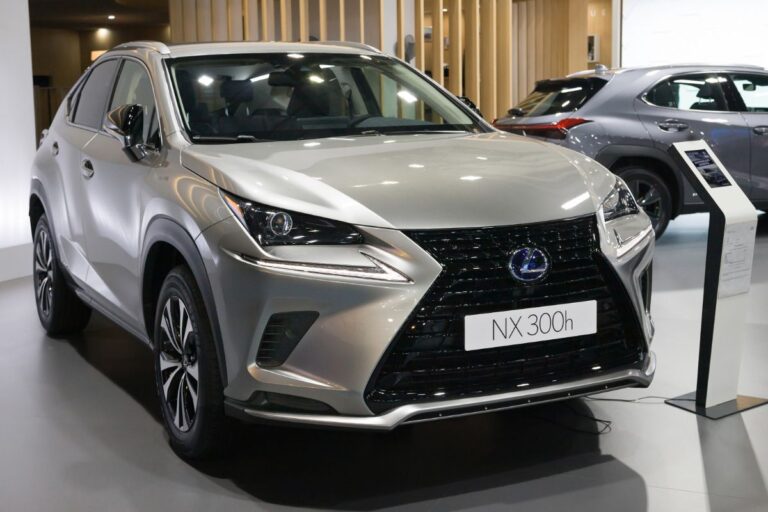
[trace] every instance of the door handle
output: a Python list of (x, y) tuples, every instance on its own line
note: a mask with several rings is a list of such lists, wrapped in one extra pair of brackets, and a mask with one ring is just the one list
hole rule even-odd
[(59, 153), (59, 146), (58, 142), (53, 142), (52, 146), (51, 147), (51, 152), (54, 157), (58, 155)]
[(753, 132), (758, 135), (768, 135), (768, 126), (758, 126), (753, 128)]
[(81, 172), (85, 179), (89, 179), (92, 178), (95, 172), (92, 162), (88, 159), (83, 159), (81, 163)]
[(687, 124), (674, 119), (666, 119), (668, 120), (656, 123), (661, 130), (669, 132), (679, 132), (688, 129), (688, 125)]

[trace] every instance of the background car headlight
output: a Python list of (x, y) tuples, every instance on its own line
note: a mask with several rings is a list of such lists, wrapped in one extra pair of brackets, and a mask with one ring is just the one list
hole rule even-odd
[(622, 179), (617, 177), (613, 190), (606, 197), (601, 206), (603, 214), (604, 220), (609, 221), (627, 215), (639, 213), (639, 208), (631, 192)]
[(349, 224), (304, 214), (284, 210), (260, 204), (226, 193), (222, 191), (222, 197), (235, 215), (259, 244), (263, 246), (288, 245), (338, 245), (361, 244), (365, 241), (362, 234)]

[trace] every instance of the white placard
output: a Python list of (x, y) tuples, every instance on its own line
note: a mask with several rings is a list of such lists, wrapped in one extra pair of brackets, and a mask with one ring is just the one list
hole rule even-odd
[(722, 298), (749, 292), (750, 287), (755, 238), (756, 222), (744, 222), (726, 226), (724, 236), (718, 292), (718, 297)]
[(593, 334), (597, 331), (597, 302), (593, 300), (587, 301), (474, 315), (465, 316), (465, 350), (469, 351), (528, 343)]

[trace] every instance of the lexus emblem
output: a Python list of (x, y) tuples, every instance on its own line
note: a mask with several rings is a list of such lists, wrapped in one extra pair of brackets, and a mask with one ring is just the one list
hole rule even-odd
[(508, 263), (508, 267), (512, 275), (517, 281), (528, 284), (537, 282), (542, 280), (548, 275), (550, 268), (550, 261), (548, 255), (544, 250), (533, 247), (524, 247), (516, 250), (511, 255)]

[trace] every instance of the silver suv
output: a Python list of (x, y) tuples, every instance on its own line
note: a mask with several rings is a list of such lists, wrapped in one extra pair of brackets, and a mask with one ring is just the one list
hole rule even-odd
[(503, 118), (494, 123), (498, 129), (541, 138), (580, 152), (596, 160), (623, 178), (652, 220), (658, 237), (662, 234), (671, 219), (679, 214), (702, 211), (703, 204), (667, 153), (672, 143), (688, 140), (706, 139), (758, 209), (768, 210), (768, 72), (762, 68), (743, 66), (678, 65), (614, 70), (601, 69), (538, 82), (533, 92)]
[(650, 223), (622, 181), (597, 164), (572, 151), (496, 131), (459, 100), (404, 63), (366, 47), (338, 44), (221, 43), (171, 46), (142, 42), (119, 46), (98, 59), (69, 94), (40, 147), (34, 164), (30, 210), (34, 239), (34, 282), (40, 321), (52, 336), (83, 330), (94, 308), (152, 347), (164, 423), (175, 451), (186, 457), (210, 456), (225, 444), (229, 417), (368, 429), (392, 429), (398, 425), (508, 408), (650, 383), (656, 365), (649, 349), (653, 328), (648, 311), (654, 238)]

